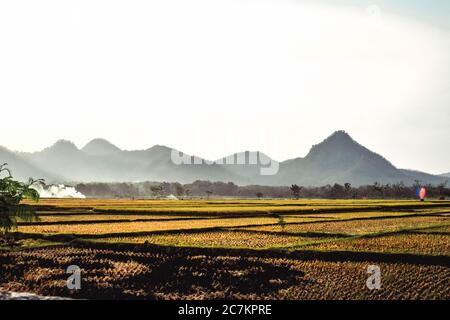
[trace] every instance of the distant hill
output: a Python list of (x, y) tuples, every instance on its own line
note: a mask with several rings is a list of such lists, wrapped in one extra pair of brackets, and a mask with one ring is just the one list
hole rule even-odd
[(53, 145), (39, 152), (22, 154), (27, 161), (49, 172), (62, 173), (67, 180), (63, 182), (101, 181), (105, 181), (121, 179), (127, 180), (128, 176), (123, 171), (126, 169), (126, 171), (132, 170), (133, 163), (129, 161), (127, 169), (122, 160), (115, 157), (100, 155), (94, 155), (88, 154), (78, 149), (72, 142), (64, 140), (59, 140)]
[[(71, 141), (59, 140), (53, 145), (39, 152), (29, 153), (15, 153), (0, 147), (0, 162), (8, 162), (15, 175), (21, 179), (29, 176), (46, 178), (53, 182), (117, 182), (162, 181), (189, 183), (198, 180), (233, 182), (239, 185), (289, 185), (294, 183), (307, 186), (317, 186), (338, 183), (342, 184), (349, 182), (355, 186), (375, 183), (391, 183), (402, 182), (410, 186), (418, 181), (424, 184), (437, 184), (446, 180), (444, 176), (438, 176), (412, 170), (399, 169), (382, 156), (366, 148), (354, 140), (345, 131), (337, 131), (322, 142), (313, 146), (306, 156), (280, 162), (276, 162), (267, 155), (258, 151), (248, 151), (236, 153), (211, 162), (196, 156), (184, 155), (184, 159), (190, 160), (188, 164), (176, 165), (172, 159), (173, 154), (181, 154), (168, 146), (156, 145), (148, 149), (130, 151), (122, 150), (105, 139), (94, 139), (79, 150)], [(272, 169), (277, 169), (275, 175), (264, 175)]]
[(5, 148), (0, 146), (0, 160), (1, 164), (6, 163), (8, 164), (7, 168), (10, 170), (14, 178), (24, 181), (31, 177), (36, 179), (38, 178), (42, 178), (51, 183), (56, 182), (61, 180), (65, 180), (65, 178), (59, 175), (48, 172), (41, 168), (35, 165), (30, 163), (25, 159), (18, 153), (9, 150)]
[(222, 167), (235, 176), (239, 178), (239, 184), (248, 184), (270, 185), (274, 183), (273, 176), (261, 174), (262, 170), (268, 170), (271, 168), (279, 168), (279, 163), (260, 151), (245, 151), (243, 152), (235, 153), (217, 160), (214, 162), (220, 163)]
[(350, 182), (355, 185), (367, 184), (375, 181), (386, 182), (400, 181), (403, 177), (402, 175), (391, 163), (381, 156), (369, 150), (355, 141), (346, 133), (342, 131), (337, 131), (322, 142), (313, 146), (305, 158), (300, 158), (283, 163), (281, 172), (282, 176), (282, 180), (289, 180), (293, 183), (296, 177), (300, 177), (299, 183), (306, 185), (321, 185)]
[(104, 139), (94, 139), (84, 146), (81, 150), (82, 151), (87, 154), (97, 156), (104, 156), (115, 155), (121, 152), (121, 149)]
[(429, 183), (435, 185), (439, 184), (449, 179), (443, 179), (443, 176), (435, 175), (430, 174), (414, 170), (400, 169), (399, 169), (402, 173), (408, 177), (404, 179), (405, 183), (411, 184), (417, 181), (418, 181), (423, 184), (424, 183)]
[[(128, 151), (122, 150), (105, 140), (101, 139), (94, 139), (80, 150), (71, 141), (59, 140), (53, 145), (39, 152), (22, 154), (23, 158), (43, 169), (53, 172), (64, 172), (65, 182), (95, 182), (150, 181), (177, 181), (183, 183), (191, 182), (199, 179), (219, 181), (232, 179), (238, 181), (239, 179), (217, 164), (210, 165), (198, 164), (175, 165), (171, 159), (172, 149), (168, 147), (157, 145), (145, 150)], [(205, 163), (203, 159), (194, 157), (198, 163)]]
[(305, 158), (299, 158), (283, 162), (280, 172), (280, 177), (277, 183), (299, 183), (305, 185), (323, 185), (337, 183), (343, 184), (349, 182), (355, 185), (371, 184), (375, 182), (386, 183), (392, 183), (403, 182), (409, 185), (414, 184), (416, 180), (426, 183), (436, 184), (442, 181), (441, 177), (435, 176), (417, 171), (406, 170), (398, 169), (386, 159), (377, 153), (373, 152), (356, 142), (345, 131), (337, 131), (320, 143), (313, 146)]

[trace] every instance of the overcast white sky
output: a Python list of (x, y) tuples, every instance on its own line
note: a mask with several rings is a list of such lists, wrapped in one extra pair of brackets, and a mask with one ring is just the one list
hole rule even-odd
[(260, 149), (279, 161), (305, 155), (311, 147), (336, 130), (344, 129), (362, 144), (386, 157), (399, 167), (438, 173), (450, 171), (450, 29), (445, 21), (450, 21), (449, 5), (442, 0), (424, 1), (428, 6), (426, 11), (414, 1), (398, 1), (397, 6), (390, 6), (388, 1), (212, 0), (118, 1), (107, 0), (44, 1), (0, 0), (0, 93), (1, 125), (0, 144), (14, 150), (29, 151), (39, 150), (62, 138), (71, 140), (81, 147), (94, 137), (102, 137), (125, 149), (144, 149), (158, 143), (213, 159), (238, 151)]

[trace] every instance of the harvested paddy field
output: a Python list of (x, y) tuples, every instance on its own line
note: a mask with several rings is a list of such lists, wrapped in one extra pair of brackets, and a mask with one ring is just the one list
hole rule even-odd
[[(36, 222), (20, 223), (14, 235), (19, 240), (17, 248), (0, 247), (0, 290), (25, 291), (38, 294), (85, 298), (206, 299), (403, 299), (450, 299), (450, 205), (450, 201), (328, 200), (156, 200), (112, 200), (94, 199), (78, 200), (42, 199), (36, 207), (41, 218)], [(66, 288), (66, 268), (73, 264), (82, 269), (83, 290), (73, 291)], [(366, 287), (367, 269), (371, 264), (381, 267), (382, 287), (378, 290), (370, 290)]]

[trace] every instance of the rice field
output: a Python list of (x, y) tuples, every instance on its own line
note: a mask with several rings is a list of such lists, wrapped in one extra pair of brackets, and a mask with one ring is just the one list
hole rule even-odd
[(450, 255), (450, 242), (447, 235), (427, 233), (414, 234), (401, 234), (376, 237), (372, 237), (333, 241), (326, 241), (308, 246), (308, 249), (333, 251), (334, 250), (344, 251), (367, 252), (400, 253), (409, 253), (427, 255)]
[(280, 213), (293, 214), (329, 212), (350, 212), (359, 210), (366, 211), (387, 210), (391, 211), (397, 209), (407, 210), (428, 209), (438, 209), (450, 211), (450, 201), (435, 201), (423, 202), (403, 200), (321, 200), (238, 200), (234, 199), (226, 200), (142, 200), (124, 199), (116, 200), (82, 199), (66, 199), (62, 201), (58, 199), (42, 199), (37, 206), (43, 209), (57, 210), (78, 210), (82, 209), (100, 213), (118, 213), (123, 214), (127, 213), (172, 214), (222, 215), (233, 214), (243, 215), (248, 214), (275, 214)]
[[(84, 298), (209, 299), (450, 299), (450, 201), (332, 200), (167, 200), (43, 199), (36, 205), (40, 218), (38, 222), (20, 224), (14, 235), (18, 240), (19, 247), (11, 248), (0, 245), (0, 290), (26, 291), (41, 294)], [(84, 287), (79, 291), (67, 290), (65, 268), (71, 264), (79, 265), (82, 270)], [(366, 287), (367, 269), (371, 265), (379, 266), (382, 273), (382, 289), (372, 291)]]
[(213, 232), (183, 233), (169, 234), (158, 234), (146, 236), (106, 238), (101, 239), (108, 242), (121, 243), (153, 244), (162, 245), (192, 247), (227, 248), (241, 248), (264, 249), (292, 246), (314, 242), (318, 238), (308, 237), (301, 237), (293, 235), (280, 235), (260, 233), (256, 234), (243, 231), (215, 231)]
[[(450, 271), (447, 266), (404, 263), (400, 262), (387, 263), (374, 260), (362, 261), (326, 261), (319, 259), (300, 258), (295, 256), (283, 257), (268, 254), (251, 256), (232, 253), (205, 254), (199, 251), (162, 248), (158, 251), (152, 250), (130, 251), (117, 248), (95, 247), (90, 248), (68, 246), (64, 248), (41, 248), (29, 251), (10, 252), (0, 255), (3, 276), (0, 283), (3, 289), (13, 291), (33, 291), (42, 295), (67, 296), (75, 298), (146, 299), (323, 299), (347, 300), (352, 299), (449, 299), (450, 289), (448, 282)], [(66, 274), (61, 265), (77, 265), (82, 266), (83, 281), (81, 290), (66, 290)], [(378, 264), (383, 273), (382, 289), (370, 291), (366, 288), (367, 268), (371, 264)]]
[(227, 218), (221, 219), (195, 219), (187, 221), (178, 219), (174, 220), (167, 220), (131, 222), (111, 223), (72, 224), (60, 223), (62, 224), (52, 225), (20, 226), (18, 231), (24, 233), (59, 234), (76, 234), (93, 235), (119, 233), (133, 233), (172, 230), (197, 229), (240, 226), (268, 224), (276, 223), (277, 219), (270, 217), (262, 217), (252, 218), (242, 217), (244, 218), (234, 219)]
[(331, 233), (335, 233), (351, 235), (359, 235), (386, 232), (400, 231), (406, 229), (414, 229), (426, 227), (432, 227), (450, 222), (447, 217), (436, 217), (415, 217), (399, 218), (395, 217), (382, 219), (371, 219), (369, 218), (357, 220), (341, 221), (319, 222), (313, 223), (291, 223), (283, 226), (277, 225), (250, 227), (245, 228), (245, 230), (253, 231), (272, 232), (303, 233), (312, 232)]
[(99, 221), (112, 222), (120, 220), (121, 222), (144, 221), (172, 220), (177, 219), (181, 220), (198, 219), (198, 217), (194, 216), (179, 216), (175, 217), (172, 215), (144, 215), (125, 215), (103, 214), (68, 214), (63, 213), (57, 214), (40, 215), (39, 222), (48, 223), (58, 223), (65, 222), (63, 223), (91, 222), (97, 222)]

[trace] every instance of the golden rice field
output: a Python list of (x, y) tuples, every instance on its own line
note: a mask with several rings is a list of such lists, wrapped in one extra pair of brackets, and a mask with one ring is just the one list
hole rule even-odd
[(348, 251), (349, 250), (359, 252), (370, 252), (374, 251), (387, 253), (391, 252), (398, 253), (410, 253), (430, 255), (450, 255), (450, 242), (447, 235), (428, 233), (406, 234), (393, 235), (369, 238), (346, 239), (335, 241), (328, 241), (312, 245), (307, 249), (322, 250), (326, 250), (330, 251), (337, 250), (341, 251), (344, 250)]
[(255, 231), (299, 233), (313, 232), (330, 233), (336, 233), (354, 235), (368, 234), (382, 232), (400, 231), (404, 229), (414, 229), (426, 227), (431, 227), (447, 223), (450, 223), (447, 217), (437, 217), (431, 216), (429, 217), (418, 217), (398, 218), (394, 217), (387, 219), (368, 219), (344, 221), (316, 222), (316, 223), (301, 224), (294, 223), (283, 226), (277, 225), (250, 227), (244, 228), (244, 230)]
[(162, 245), (195, 247), (242, 248), (263, 249), (294, 246), (300, 244), (313, 243), (317, 241), (317, 238), (309, 237), (301, 237), (293, 235), (281, 235), (261, 233), (257, 234), (244, 231), (228, 231), (203, 232), (195, 233), (158, 234), (148, 236), (126, 237), (103, 238), (103, 241), (123, 243), (136, 243), (140, 244), (147, 243)]
[[(450, 201), (344, 200), (198, 200), (68, 199), (42, 199), (36, 206), (40, 218), (38, 222), (20, 223), (14, 235), (20, 245), (14, 248), (0, 247), (0, 290), (27, 291), (40, 294), (87, 298), (204, 299), (450, 299)], [(65, 268), (71, 264), (79, 265), (83, 272), (83, 290), (71, 291), (65, 287)], [(370, 291), (366, 286), (367, 269), (372, 264), (381, 268), (382, 289)]]
[(39, 218), (40, 222), (50, 222), (54, 223), (65, 222), (71, 222), (108, 221), (115, 221), (119, 220), (128, 221), (142, 221), (149, 220), (147, 221), (162, 220), (172, 220), (177, 219), (181, 220), (198, 219), (198, 217), (194, 216), (179, 216), (175, 217), (175, 219), (173, 215), (144, 215), (127, 215), (101, 214), (80, 214), (80, 215), (62, 214), (60, 215), (52, 213), (54, 214), (42, 215), (41, 214)]

